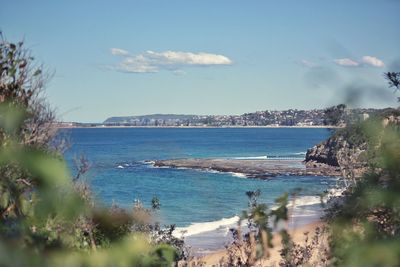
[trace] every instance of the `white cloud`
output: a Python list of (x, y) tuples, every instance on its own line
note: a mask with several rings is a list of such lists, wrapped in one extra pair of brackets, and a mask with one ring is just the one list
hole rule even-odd
[(362, 62), (367, 65), (368, 65), (375, 67), (379, 67), (380, 68), (385, 66), (384, 62), (381, 60), (375, 57), (371, 56), (365, 56), (362, 58)]
[(314, 68), (319, 67), (321, 66), (316, 63), (306, 60), (305, 61), (304, 59), (300, 61), (299, 64), (307, 68)]
[(127, 51), (116, 48), (111, 48), (111, 54), (119, 56), (124, 56), (123, 60), (113, 67), (115, 70), (134, 73), (153, 73), (158, 72), (161, 70), (167, 70), (172, 71), (176, 74), (180, 74), (185, 73), (180, 69), (190, 66), (208, 66), (229, 65), (233, 64), (232, 60), (225, 56), (221, 55), (201, 52), (197, 53), (188, 52), (172, 51), (159, 52), (149, 51), (140, 54), (132, 55)]
[(352, 59), (348, 58), (336, 59), (333, 61), (338, 65), (346, 67), (356, 67), (369, 66), (378, 67), (380, 68), (385, 66), (384, 62), (376, 57), (370, 56), (364, 56), (360, 61), (356, 61)]
[(111, 53), (112, 55), (123, 56), (128, 56), (129, 54), (129, 52), (125, 50), (117, 48), (111, 48), (110, 51), (111, 49)]
[(335, 59), (334, 61), (337, 65), (347, 67), (356, 67), (360, 65), (360, 63), (349, 58), (343, 58), (341, 59)]

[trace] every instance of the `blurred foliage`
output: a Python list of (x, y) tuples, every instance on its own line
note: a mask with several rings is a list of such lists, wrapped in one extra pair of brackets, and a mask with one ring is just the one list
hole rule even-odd
[(233, 246), (228, 247), (228, 264), (220, 266), (265, 266), (260, 263), (261, 259), (268, 258), (268, 251), (272, 246), (272, 235), (275, 231), (281, 236), (282, 244), (280, 266), (384, 266), (390, 267), (400, 266), (400, 118), (398, 110), (393, 109), (390, 113), (387, 109), (384, 113), (379, 113), (364, 121), (349, 125), (334, 134), (339, 134), (354, 148), (366, 144), (365, 158), (368, 163), (368, 167), (360, 179), (349, 181), (349, 185), (341, 196), (333, 196), (328, 203), (325, 212), (326, 226), (317, 228), (311, 240), (306, 233), (305, 243), (296, 244), (287, 231), (287, 226), (279, 229), (279, 222), (287, 222), (291, 214), (288, 204), (288, 194), (284, 194), (276, 200), (277, 208), (269, 210), (266, 205), (256, 202), (261, 191), (251, 191), (246, 193), (249, 199), (248, 210), (243, 213), (242, 220), (246, 220), (247, 227), (243, 235), (241, 227), (231, 230), (234, 238)]
[[(67, 167), (63, 159), (47, 151), (21, 145), (10, 138), (7, 143), (2, 143), (0, 154), (0, 167), (3, 171), (0, 183), (0, 251), (0, 266), (168, 266), (178, 258), (177, 250), (160, 242), (156, 246), (146, 231), (137, 231), (133, 228), (143, 216), (139, 216), (137, 211), (130, 214), (124, 210), (114, 208), (110, 210), (102, 210), (94, 209), (77, 191), (68, 172)], [(14, 118), (8, 118), (4, 116), (19, 116), (19, 112), (1, 113), (2, 121), (10, 121)], [(151, 225), (142, 220), (142, 225)], [(1, 129), (7, 129), (2, 122)], [(11, 127), (7, 130), (13, 131)]]
[[(266, 204), (258, 203), (258, 199), (261, 193), (260, 189), (255, 191), (250, 191), (246, 192), (248, 199), (248, 209), (243, 212), (237, 228), (230, 229), (233, 239), (233, 241), (231, 245), (227, 247), (227, 254), (228, 256), (226, 262), (221, 266), (254, 266), (256, 262), (263, 258), (267, 258), (269, 255), (268, 250), (273, 247), (271, 242), (273, 228), (269, 225), (274, 211), (269, 210)], [(241, 225), (243, 221), (247, 223), (245, 228)], [(274, 219), (278, 220), (280, 219), (276, 218)]]
[[(271, 209), (265, 204), (257, 202), (261, 192), (261, 190), (245, 192), (248, 198), (248, 209), (243, 212), (237, 228), (230, 229), (233, 239), (232, 244), (227, 247), (227, 260), (222, 262), (220, 266), (241, 266), (245, 267), (252, 266), (263, 266), (261, 261), (268, 259), (270, 255), (269, 251), (273, 246), (272, 241), (274, 232), (279, 232), (282, 238), (282, 242), (284, 245), (284, 249), (282, 253), (283, 259), (289, 260), (291, 256), (290, 250), (294, 244), (291, 240), (286, 228), (281, 226), (287, 224), (289, 216), (288, 203), (289, 205), (289, 194), (284, 194), (275, 200), (276, 208)], [(245, 228), (241, 225), (245, 221)], [(292, 194), (293, 198), (296, 195)]]
[[(353, 147), (361, 147), (365, 148), (364, 159), (369, 164), (361, 178), (353, 181), (341, 197), (332, 199), (325, 215), (330, 229), (330, 265), (335, 266), (400, 266), (400, 113), (399, 109), (386, 109), (375, 114), (365, 121), (348, 125), (337, 132)], [(389, 72), (384, 75), (389, 83), (389, 87), (394, 87), (397, 92), (399, 88), (399, 73)]]
[(72, 178), (59, 149), (52, 146), (56, 129), (53, 113), (41, 96), (44, 85), (44, 74), (41, 68), (33, 66), (33, 58), (23, 46), (23, 42), (16, 44), (10, 43), (0, 34), (0, 193), (0, 266), (169, 266), (183, 256), (182, 251), (183, 241), (172, 236), (173, 226), (162, 228), (150, 220), (152, 212), (160, 207), (159, 201), (155, 198), (152, 203), (153, 209), (146, 209), (140, 205), (136, 205), (131, 212), (114, 207), (110, 209), (97, 208), (93, 205), (88, 187), (79, 181), (79, 177), (87, 171), (89, 166), (85, 160), (81, 158), (77, 176)]
[(366, 138), (368, 145), (368, 151), (370, 167), (363, 177), (350, 187), (334, 208), (328, 211), (329, 220), (331, 227), (331, 238), (332, 264), (336, 266), (399, 266), (400, 262), (400, 156), (400, 140), (399, 121), (395, 120), (386, 124), (384, 122), (386, 118), (381, 118), (381, 120), (373, 119), (366, 121), (363, 126), (362, 138)]
[[(268, 249), (272, 247), (272, 236), (273, 230), (279, 232), (282, 242), (280, 266), (379, 266), (390, 267), (400, 266), (400, 109), (386, 109), (380, 112), (373, 114), (366, 120), (347, 123), (346, 127), (337, 130), (334, 134), (339, 142), (345, 141), (349, 152), (359, 149), (363, 151), (361, 159), (367, 163), (362, 177), (348, 181), (344, 192), (339, 196), (332, 196), (325, 210), (326, 226), (316, 229), (314, 235), (310, 241), (307, 232), (304, 244), (296, 244), (288, 233), (286, 227), (278, 230), (279, 222), (287, 222), (290, 215), (288, 208), (288, 195), (283, 195), (276, 200), (277, 208), (269, 210), (266, 205), (256, 202), (261, 191), (251, 191), (246, 193), (249, 199), (249, 209), (243, 213), (242, 219), (247, 220), (247, 229), (243, 235), (241, 227), (231, 230), (234, 238), (233, 246), (228, 247), (228, 264), (220, 266), (266, 266), (259, 262), (263, 258), (268, 258)], [(344, 106), (338, 106), (328, 110), (329, 124), (339, 123), (342, 117)], [(389, 81), (390, 86), (399, 89), (399, 73), (388, 73), (384, 75)], [(262, 232), (268, 238), (263, 239)]]
[[(0, 142), (4, 143), (8, 137), (12, 136), (14, 141), (32, 147), (50, 149), (56, 130), (54, 126), (55, 115), (43, 95), (43, 90), (50, 75), (45, 71), (41, 65), (36, 64), (34, 59), (29, 50), (25, 49), (23, 42), (13, 43), (8, 42), (0, 31), (0, 103), (2, 103), (1, 113), (16, 112), (13, 117), (5, 116), (0, 120), (13, 119), (9, 121), (3, 121), (3, 129), (0, 133)], [(54, 151), (60, 147), (52, 147)]]
[[(248, 209), (244, 211), (239, 223), (238, 227), (230, 230), (233, 238), (232, 244), (227, 247), (227, 259), (221, 260), (218, 266), (223, 267), (227, 267), (238, 266), (242, 267), (259, 266), (276, 266), (276, 263), (270, 261), (271, 250), (274, 246), (272, 241), (280, 235), (281, 243), (279, 252), (281, 257), (278, 261), (279, 266), (285, 267), (300, 266), (326, 266), (329, 258), (329, 252), (327, 240), (327, 227), (319, 228), (318, 226), (310, 239), (309, 233), (304, 233), (304, 242), (300, 243), (296, 243), (289, 234), (288, 223), (293, 210), (299, 189), (295, 189), (290, 195), (286, 193), (275, 199), (275, 208), (268, 208), (266, 204), (259, 203), (258, 199), (261, 193), (260, 190), (246, 192), (248, 199)], [(241, 224), (245, 222), (244, 226)]]

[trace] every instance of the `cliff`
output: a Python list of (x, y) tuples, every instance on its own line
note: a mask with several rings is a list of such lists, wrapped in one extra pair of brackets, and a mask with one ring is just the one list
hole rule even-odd
[(343, 134), (339, 132), (334, 135), (325, 141), (309, 149), (306, 154), (305, 162), (308, 167), (321, 167), (325, 165), (339, 168), (344, 176), (360, 177), (367, 169), (367, 162), (365, 159), (367, 148), (367, 143), (363, 142), (355, 146), (348, 142)]
[[(382, 130), (389, 125), (400, 125), (400, 113), (398, 109), (388, 109), (375, 117), (371, 123), (370, 119), (358, 124), (348, 126), (342, 129), (337, 130), (331, 137), (319, 144), (307, 150), (305, 161), (307, 167), (320, 167), (326, 165), (335, 167), (339, 167), (343, 175), (347, 177), (359, 177), (363, 175), (368, 168), (368, 143), (369, 145), (368, 139), (371, 139), (371, 133), (368, 133), (368, 126), (376, 122), (375, 126), (379, 126), (375, 133), (376, 137), (381, 129)], [(379, 139), (376, 139), (377, 143), (375, 145), (379, 146)]]

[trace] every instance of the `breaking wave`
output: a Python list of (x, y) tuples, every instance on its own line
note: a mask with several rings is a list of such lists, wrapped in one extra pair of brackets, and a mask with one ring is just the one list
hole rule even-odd
[[(186, 227), (177, 227), (173, 233), (174, 236), (180, 238), (182, 235), (186, 237), (197, 235), (208, 232), (215, 231), (224, 232), (225, 235), (228, 235), (229, 229), (236, 226), (240, 218), (240, 217), (236, 215), (230, 218), (223, 218), (219, 220), (208, 222), (201, 222), (193, 223)], [(301, 196), (296, 198), (294, 202), (294, 211), (293, 216), (295, 221), (297, 217), (305, 218), (304, 217), (314, 217), (320, 212), (318, 208), (316, 208), (321, 202), (321, 197), (319, 196)], [(341, 196), (342, 190), (340, 189), (331, 189), (327, 195), (334, 196)], [(293, 206), (293, 201), (290, 201), (288, 205), (289, 208)], [(326, 201), (327, 197), (323, 197), (322, 200)], [(277, 208), (277, 206), (270, 207), (273, 209)], [(314, 206), (312, 207), (306, 207), (308, 206)]]
[(251, 156), (247, 157), (235, 157), (232, 159), (243, 160), (251, 160), (264, 159), (268, 159), (268, 156)]
[(229, 228), (237, 224), (240, 218), (237, 215), (230, 218), (224, 218), (220, 220), (208, 222), (193, 223), (187, 227), (177, 227), (173, 233), (174, 237), (181, 237), (182, 235), (186, 236), (190, 236), (212, 231), (220, 229), (224, 229), (228, 234)]

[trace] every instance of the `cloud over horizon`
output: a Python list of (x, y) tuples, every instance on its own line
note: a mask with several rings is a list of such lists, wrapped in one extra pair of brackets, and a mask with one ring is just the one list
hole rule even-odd
[(112, 55), (123, 56), (128, 56), (129, 54), (129, 52), (125, 50), (117, 48), (111, 48), (110, 50)]
[(360, 63), (349, 58), (342, 58), (340, 59), (335, 59), (334, 61), (337, 65), (347, 67), (356, 67), (360, 65)]
[(298, 63), (304, 67), (309, 68), (315, 68), (320, 67), (320, 65), (311, 61), (309, 61), (304, 59), (298, 62)]
[(367, 65), (369, 65), (375, 67), (380, 67), (380, 68), (385, 66), (384, 62), (376, 57), (370, 56), (365, 56), (362, 58), (362, 62)]
[(151, 51), (147, 51), (143, 53), (133, 55), (125, 50), (117, 48), (111, 48), (111, 55), (122, 57), (121, 61), (112, 67), (112, 69), (123, 72), (134, 73), (156, 73), (162, 70), (173, 71), (171, 72), (180, 74), (184, 73), (181, 68), (188, 67), (196, 67), (203, 66), (201, 67), (232, 65), (233, 61), (225, 56), (216, 54), (201, 52), (195, 53), (191, 52), (171, 51), (157, 52)]
[(350, 58), (346, 58), (336, 59), (334, 61), (337, 65), (345, 67), (355, 67), (370, 66), (380, 68), (385, 67), (385, 63), (380, 59), (376, 57), (372, 56), (363, 56), (361, 60), (359, 61), (354, 60)]

